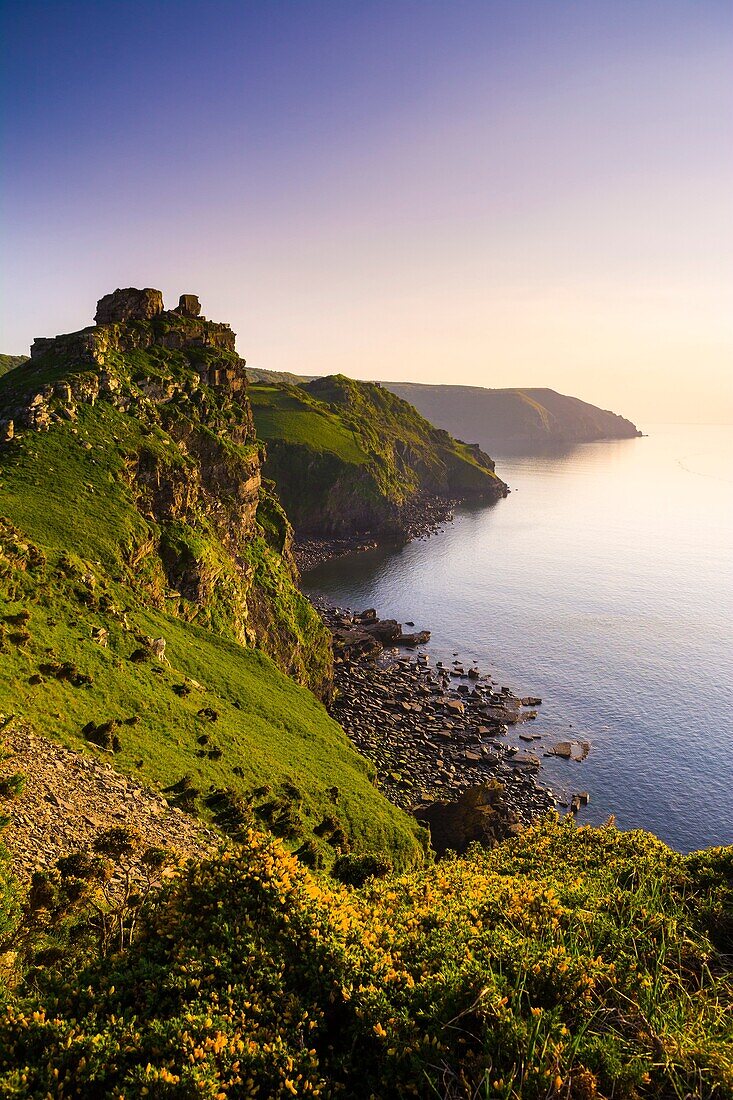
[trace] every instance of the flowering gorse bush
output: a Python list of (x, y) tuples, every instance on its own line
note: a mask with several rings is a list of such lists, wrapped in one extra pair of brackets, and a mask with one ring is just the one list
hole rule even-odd
[(62, 981), (42, 1005), (29, 998), (10, 1004), (0, 1028), (0, 1096), (234, 1098), (291, 1096), (548, 1098), (733, 1097), (733, 1044), (730, 979), (732, 848), (683, 857), (647, 834), (547, 820), (489, 853), (480, 849), (409, 875), (372, 880), (354, 890), (306, 870), (277, 840), (250, 829), (238, 850), (189, 869), (143, 922), (139, 939), (129, 948), (70, 982)]

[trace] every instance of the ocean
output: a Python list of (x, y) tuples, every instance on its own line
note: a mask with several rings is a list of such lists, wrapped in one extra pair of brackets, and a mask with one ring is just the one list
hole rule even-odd
[[(354, 553), (321, 566), (302, 578), (305, 591), (356, 610), (375, 606), (380, 614), (433, 631), (428, 650), (432, 659), (472, 661), (520, 695), (537, 694), (544, 700), (531, 730), (543, 736), (537, 744), (543, 763), (537, 778), (561, 797), (583, 790), (591, 795), (578, 820), (598, 824), (613, 814), (621, 829), (647, 828), (681, 852), (733, 841), (733, 428), (658, 425), (645, 438), (584, 444), (561, 454), (517, 458), (496, 456), (497, 470), (513, 491), (507, 498), (489, 507), (460, 507), (453, 522), (431, 538), (401, 547)], [(542, 756), (542, 750), (559, 740), (589, 741), (591, 750), (583, 762)]]

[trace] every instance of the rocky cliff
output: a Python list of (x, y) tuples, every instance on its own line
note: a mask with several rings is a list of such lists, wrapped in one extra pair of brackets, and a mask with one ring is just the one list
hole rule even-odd
[(373, 786), (373, 768), (358, 755), (317, 698), (331, 695), (332, 657), (329, 633), (299, 590), (291, 551), (292, 529), (261, 468), (262, 450), (256, 439), (244, 368), (230, 326), (206, 321), (194, 296), (184, 295), (176, 309), (166, 310), (159, 291), (128, 288), (101, 299), (94, 327), (34, 343), (32, 357), (0, 378), (0, 601), (0, 729), (24, 728), (104, 758), (153, 787), (179, 809), (200, 813), (230, 832), (246, 821), (260, 820), (300, 850), (305, 861), (328, 866), (341, 851), (387, 851), (404, 867), (422, 861), (425, 837), (417, 824), (389, 804)]
[(243, 360), (235, 353), (235, 335), (228, 325), (206, 321), (194, 296), (184, 295), (176, 310), (164, 310), (160, 291), (129, 288), (104, 297), (97, 307), (97, 325), (72, 334), (34, 341), (30, 361), (4, 375), (0, 400), (0, 439), (17, 446), (6, 451), (10, 462), (21, 453), (64, 451), (61, 496), (67, 520), (59, 517), (54, 536), (67, 549), (75, 512), (85, 494), (85, 466), (102, 469), (115, 481), (126, 516), (120, 545), (109, 545), (110, 564), (116, 559), (150, 602), (265, 650), (290, 674), (319, 691), (327, 690), (329, 667), (326, 639), (296, 587), (289, 524), (271, 492), (261, 484), (261, 453), (255, 435)]
[(561, 394), (546, 388), (524, 389), (490, 389), (478, 387), (408, 383), (384, 383), (385, 387), (413, 405), (428, 419), (460, 437), (475, 439), (494, 455), (535, 453), (598, 440), (633, 438), (642, 434), (632, 422), (614, 413), (603, 410), (579, 399)]
[(250, 391), (258, 435), (267, 443), (267, 457), (264, 470), (274, 481), (287, 512), (299, 535), (340, 537), (369, 532), (377, 537), (403, 537), (428, 500), (495, 500), (506, 493), (506, 486), (495, 473), (493, 461), (475, 445), (463, 443), (429, 423), (416, 409), (376, 383), (359, 382), (339, 375), (312, 380), (301, 386), (254, 384)]

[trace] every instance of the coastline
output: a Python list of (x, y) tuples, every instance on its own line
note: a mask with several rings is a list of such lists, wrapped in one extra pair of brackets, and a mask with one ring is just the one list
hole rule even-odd
[[(304, 574), (331, 560), (351, 553), (374, 549), (384, 545), (398, 547), (412, 541), (427, 539), (441, 531), (444, 525), (453, 521), (455, 508), (464, 503), (465, 499), (422, 496), (404, 506), (400, 519), (400, 526), (389, 532), (375, 531), (358, 532), (346, 537), (308, 535), (296, 536), (293, 548), (293, 553), (299, 572)], [(497, 498), (484, 501), (487, 507), (496, 503)]]
[[(430, 658), (428, 630), (403, 634), (401, 624), (378, 618), (374, 608), (358, 613), (314, 597), (312, 602), (333, 635), (335, 699), (330, 710), (359, 752), (375, 766), (377, 786), (391, 802), (430, 825), (432, 834), (442, 838), (437, 850), (460, 849), (476, 838), (489, 845), (517, 832), (538, 817), (559, 808), (575, 814), (590, 800), (586, 791), (577, 792), (565, 801), (538, 781), (540, 736), (531, 731), (541, 700), (535, 697), (519, 697), (474, 665), (470, 667), (456, 658), (449, 667)], [(507, 743), (509, 729), (518, 730), (523, 749)]]

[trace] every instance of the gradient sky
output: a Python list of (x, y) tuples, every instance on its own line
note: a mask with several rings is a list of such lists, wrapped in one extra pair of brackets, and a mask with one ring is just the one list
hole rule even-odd
[(549, 386), (623, 413), (643, 425), (657, 421), (733, 422), (733, 7), (729, 0), (383, 0), (344, 0), (47, 2), (2, 0), (3, 243), (0, 351), (24, 353), (33, 337), (77, 329), (91, 322), (97, 297), (118, 286), (158, 286), (172, 305), (181, 291), (199, 293), (207, 316), (230, 322), (238, 333), (238, 349), (251, 365), (305, 373), (345, 372), (355, 377), (496, 386)]

